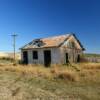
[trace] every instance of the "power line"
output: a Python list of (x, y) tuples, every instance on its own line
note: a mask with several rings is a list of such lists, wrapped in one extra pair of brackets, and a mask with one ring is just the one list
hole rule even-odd
[(14, 62), (16, 59), (16, 38), (18, 35), (14, 33), (15, 34), (10, 35), (13, 37), (13, 46), (14, 58)]

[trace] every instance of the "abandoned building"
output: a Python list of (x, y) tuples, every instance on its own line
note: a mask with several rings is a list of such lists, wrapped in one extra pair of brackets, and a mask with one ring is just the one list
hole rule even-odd
[(65, 64), (69, 62), (71, 63), (72, 62), (79, 62), (80, 60), (80, 56), (83, 52), (85, 50), (81, 43), (80, 42), (75, 35), (76, 34), (64, 34), (66, 35), (62, 35), (46, 38), (34, 39), (34, 40), (27, 44), (23, 47), (21, 49), (21, 57), (22, 61), (26, 64), (45, 64), (43, 65), (47, 66), (51, 64)]

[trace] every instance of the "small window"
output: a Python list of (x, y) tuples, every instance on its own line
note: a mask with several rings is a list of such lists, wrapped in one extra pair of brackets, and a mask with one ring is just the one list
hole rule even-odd
[(33, 51), (33, 59), (38, 59), (38, 52), (37, 51)]

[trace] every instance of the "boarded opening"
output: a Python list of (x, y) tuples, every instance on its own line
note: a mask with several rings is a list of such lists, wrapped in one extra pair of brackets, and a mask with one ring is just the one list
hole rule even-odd
[(68, 53), (65, 54), (66, 58), (66, 63), (69, 63), (68, 54)]
[(77, 58), (77, 62), (80, 62), (80, 55), (78, 54)]
[(44, 53), (44, 65), (48, 67), (49, 65), (50, 67), (51, 61), (51, 51), (49, 50), (45, 50)]
[(28, 53), (29, 52), (25, 51), (23, 53), (23, 62), (24, 64), (28, 64)]

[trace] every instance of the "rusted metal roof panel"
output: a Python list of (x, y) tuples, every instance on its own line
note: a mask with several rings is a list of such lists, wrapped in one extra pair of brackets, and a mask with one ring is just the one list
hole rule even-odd
[(35, 39), (21, 48), (22, 49), (33, 49), (37, 48), (35, 49), (40, 48), (44, 48), (57, 47), (61, 46), (63, 43), (69, 39), (69, 37), (73, 35), (76, 39), (79, 44), (84, 51), (84, 49), (82, 45), (78, 39), (76, 38), (75, 34), (66, 34), (64, 35), (55, 36), (46, 38)]
[(41, 48), (52, 47), (56, 47), (63, 43), (70, 35), (71, 34), (65, 34), (67, 35), (63, 35), (51, 37), (38, 39), (34, 39), (34, 40), (27, 44), (23, 47), (20, 49), (24, 49), (35, 48)]

